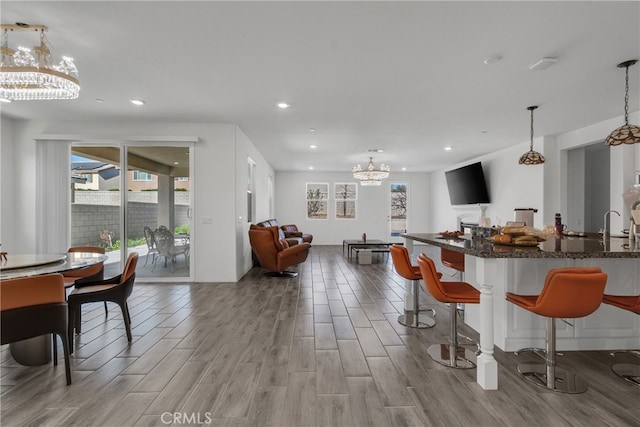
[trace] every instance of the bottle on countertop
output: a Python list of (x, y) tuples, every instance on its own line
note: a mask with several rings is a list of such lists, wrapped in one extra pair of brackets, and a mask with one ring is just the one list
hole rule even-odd
[(556, 213), (555, 216), (555, 228), (557, 236), (561, 236), (563, 231), (563, 228), (561, 215), (560, 213)]
[(363, 233), (362, 238), (363, 243), (366, 243), (366, 233)]

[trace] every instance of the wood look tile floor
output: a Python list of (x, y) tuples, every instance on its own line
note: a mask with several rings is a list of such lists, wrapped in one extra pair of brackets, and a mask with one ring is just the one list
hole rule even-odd
[[(426, 354), (428, 345), (446, 340), (448, 331), (447, 308), (423, 293), (424, 302), (438, 310), (436, 328), (417, 330), (401, 326), (396, 320), (403, 308), (404, 281), (394, 273), (390, 259), (382, 257), (373, 265), (357, 265), (343, 257), (339, 246), (313, 246), (308, 260), (297, 268), (301, 275), (293, 279), (268, 278), (256, 267), (237, 283), (137, 284), (130, 300), (133, 328), (133, 343), (127, 343), (120, 311), (112, 304), (106, 320), (102, 304), (87, 304), (83, 310), (83, 325), (72, 360), (73, 385), (65, 386), (62, 352), (58, 366), (24, 367), (14, 362), (6, 345), (1, 348), (1, 426), (153, 426), (172, 425), (265, 426), (640, 426), (640, 390), (612, 375), (611, 362), (629, 357), (621, 354), (614, 359), (606, 352), (566, 352), (559, 363), (580, 372), (591, 386), (584, 395), (557, 394), (525, 383), (514, 371), (518, 362), (533, 357), (494, 352), (499, 363), (499, 391), (483, 391), (475, 382), (476, 370), (452, 370), (434, 363)], [(414, 256), (423, 250), (437, 259), (431, 247), (417, 246)], [(451, 281), (453, 272), (438, 266)], [(463, 333), (475, 334), (463, 325)]]

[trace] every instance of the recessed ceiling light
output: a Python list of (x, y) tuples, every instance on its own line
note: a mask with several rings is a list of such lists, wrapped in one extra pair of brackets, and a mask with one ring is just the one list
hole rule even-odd
[(368, 149), (368, 153), (369, 152), (381, 153), (385, 151), (382, 149)]
[(98, 103), (104, 103), (104, 99), (98, 98), (97, 98), (94, 100)]
[(291, 105), (291, 104), (284, 102), (279, 102), (277, 105), (278, 107), (282, 109), (286, 109), (290, 107)]
[(130, 99), (129, 101), (133, 104), (139, 106), (145, 105), (145, 101), (144, 100), (136, 99)]
[(309, 148), (312, 149), (316, 149), (317, 147), (317, 145), (310, 145)]
[(313, 170), (315, 168), (313, 166), (309, 166), (308, 168), (309, 170)]
[(402, 171), (406, 171), (408, 169), (406, 167), (402, 167), (401, 169)]
[(446, 151), (450, 151), (454, 148), (450, 146), (449, 146), (445, 146), (444, 149)]
[(493, 64), (498, 62), (501, 61), (502, 57), (501, 55), (493, 55), (488, 57), (482, 62), (487, 65)]
[(553, 57), (545, 57), (540, 59), (533, 64), (529, 67), (529, 70), (534, 71), (538, 71), (546, 69), (558, 62), (558, 59)]
[(9, 103), (12, 101), (6, 98), (0, 98), (0, 102), (5, 103)]
[(180, 163), (178, 161), (174, 161), (173, 163), (174, 165), (178, 165)]
[(482, 130), (481, 132), (482, 134), (486, 134), (489, 132), (486, 130)]
[(311, 128), (310, 127), (309, 132), (314, 132), (317, 130), (315, 128)]

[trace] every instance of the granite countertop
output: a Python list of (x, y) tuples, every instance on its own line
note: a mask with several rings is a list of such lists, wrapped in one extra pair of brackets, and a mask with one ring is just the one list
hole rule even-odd
[(557, 238), (552, 237), (534, 247), (525, 247), (498, 245), (486, 239), (473, 239), (468, 235), (457, 237), (443, 237), (439, 234), (431, 233), (408, 233), (400, 235), (404, 238), (425, 243), (484, 258), (611, 258), (640, 258), (640, 246), (637, 241), (631, 242), (626, 238), (620, 238), (616, 237), (604, 239), (598, 234), (588, 234), (584, 237), (574, 237), (564, 236)]

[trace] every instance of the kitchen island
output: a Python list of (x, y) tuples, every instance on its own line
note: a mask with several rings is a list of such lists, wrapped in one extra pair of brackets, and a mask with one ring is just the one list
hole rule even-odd
[[(547, 273), (551, 268), (599, 266), (609, 276), (605, 292), (609, 294), (630, 295), (640, 295), (640, 246), (636, 243), (631, 244), (626, 238), (603, 238), (597, 234), (590, 234), (584, 237), (553, 237), (533, 247), (498, 245), (483, 239), (472, 239), (468, 236), (444, 237), (438, 234), (416, 233), (402, 234), (405, 239), (405, 244), (411, 254), (414, 241), (442, 247), (465, 254), (465, 280), (479, 289), (481, 293), (479, 306), (467, 305), (465, 309), (465, 323), (479, 332), (482, 353), (478, 358), (477, 382), (485, 389), (498, 389), (497, 364), (493, 356), (494, 345), (504, 351), (513, 351), (525, 347), (544, 347), (545, 329), (544, 319), (505, 301), (505, 292), (533, 295), (540, 293)], [(587, 317), (569, 320), (569, 324), (557, 322), (557, 350), (595, 350), (640, 349), (640, 316), (603, 304), (597, 311)]]

